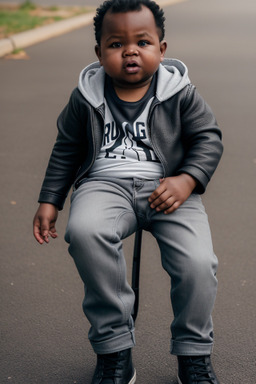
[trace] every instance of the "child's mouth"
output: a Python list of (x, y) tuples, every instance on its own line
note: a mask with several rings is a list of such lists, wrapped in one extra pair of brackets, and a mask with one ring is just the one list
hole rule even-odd
[(129, 62), (131, 63), (127, 63), (124, 68), (125, 68), (125, 71), (130, 74), (137, 73), (139, 69), (139, 65), (135, 62)]

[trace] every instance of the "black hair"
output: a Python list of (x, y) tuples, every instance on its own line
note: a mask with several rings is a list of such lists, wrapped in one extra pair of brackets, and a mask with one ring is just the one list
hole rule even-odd
[(143, 5), (150, 9), (154, 16), (157, 28), (159, 29), (160, 33), (159, 39), (162, 41), (165, 35), (165, 27), (164, 25), (165, 19), (163, 10), (154, 1), (150, 0), (106, 0), (96, 11), (96, 15), (94, 18), (94, 28), (96, 41), (98, 45), (100, 45), (102, 29), (103, 20), (105, 15), (110, 8), (112, 13), (119, 13), (133, 11), (139, 11)]

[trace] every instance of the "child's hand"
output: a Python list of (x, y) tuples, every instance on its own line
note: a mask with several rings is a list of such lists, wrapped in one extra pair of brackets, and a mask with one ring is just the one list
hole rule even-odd
[(196, 180), (191, 176), (187, 174), (183, 174), (173, 177), (169, 177), (164, 179), (160, 179), (160, 186), (153, 192), (149, 198), (150, 206), (152, 208), (159, 212), (160, 211), (164, 211), (165, 215), (171, 213), (177, 209), (189, 197), (196, 186)]
[(55, 239), (58, 235), (56, 231), (55, 225), (58, 215), (58, 211), (57, 207), (51, 204), (43, 203), (41, 203), (35, 215), (33, 222), (33, 230), (34, 236), (39, 243), (43, 244), (44, 242), (49, 243), (49, 236), (50, 236)]

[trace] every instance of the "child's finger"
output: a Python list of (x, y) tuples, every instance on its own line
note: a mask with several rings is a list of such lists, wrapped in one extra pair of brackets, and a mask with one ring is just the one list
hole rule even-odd
[(44, 239), (41, 233), (40, 224), (40, 223), (36, 221), (34, 224), (33, 231), (34, 236), (37, 241), (41, 244), (45, 243), (44, 242)]
[(47, 219), (43, 219), (41, 220), (41, 224), (40, 231), (42, 236), (45, 242), (48, 243), (49, 241), (49, 237), (50, 225), (48, 220)]
[[(154, 200), (152, 202), (150, 205), (150, 207), (154, 209), (154, 208), (158, 207), (157, 208), (161, 207), (162, 210), (165, 204), (167, 204), (167, 201), (172, 197), (166, 190), (161, 194)], [(167, 208), (168, 205), (164, 207)]]
[(161, 185), (152, 193), (148, 199), (149, 202), (151, 203), (157, 199), (165, 192), (166, 188), (163, 184), (159, 184)]
[(164, 214), (168, 214), (172, 213), (179, 208), (180, 204), (180, 202), (179, 201), (175, 201), (168, 209), (164, 210)]
[(166, 211), (171, 208), (174, 203), (175, 203), (176, 199), (174, 196), (168, 196), (165, 200), (161, 202), (157, 205), (155, 206), (156, 210), (156, 211), (160, 212), (158, 211)]
[(58, 237), (58, 235), (56, 231), (56, 229), (52, 230), (50, 230), (49, 233), (50, 236), (54, 239)]
[(57, 231), (55, 225), (55, 221), (54, 221), (50, 224), (49, 235), (54, 239), (58, 237)]
[(34, 236), (37, 241), (41, 244), (43, 244), (44, 240), (40, 233), (40, 230), (36, 230), (35, 228), (34, 232)]

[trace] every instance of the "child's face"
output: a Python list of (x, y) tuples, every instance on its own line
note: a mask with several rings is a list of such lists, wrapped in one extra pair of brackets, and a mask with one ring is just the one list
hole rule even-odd
[(166, 49), (166, 41), (159, 42), (159, 34), (153, 14), (147, 7), (143, 6), (141, 11), (134, 11), (123, 13), (112, 13), (108, 11), (103, 19), (101, 43), (100, 46), (96, 46), (95, 50), (101, 64), (104, 68), (106, 73), (112, 78), (115, 86), (124, 88), (143, 87), (150, 82), (160, 63), (163, 60)]

